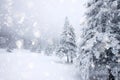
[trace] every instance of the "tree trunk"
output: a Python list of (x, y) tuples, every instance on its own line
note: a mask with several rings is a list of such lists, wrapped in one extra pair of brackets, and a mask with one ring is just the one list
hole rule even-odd
[(71, 61), (69, 62), (73, 63), (73, 57), (71, 55)]
[(71, 59), (71, 63), (73, 63), (73, 59)]
[(69, 56), (67, 54), (67, 63), (69, 63)]

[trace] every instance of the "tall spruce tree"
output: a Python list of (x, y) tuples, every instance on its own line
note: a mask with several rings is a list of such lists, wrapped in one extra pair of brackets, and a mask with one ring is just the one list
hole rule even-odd
[[(110, 59), (109, 60), (114, 60), (112, 59), (111, 58), (114, 56), (115, 58), (117, 53), (120, 47), (120, 33), (119, 35), (120, 29), (120, 18), (119, 20), (120, 12), (119, 13), (120, 5), (120, 1), (118, 0), (91, 0), (88, 3), (87, 8), (88, 6), (88, 11), (86, 15), (87, 20), (86, 24), (87, 23), (86, 27), (82, 30), (84, 30), (83, 35), (83, 41), (81, 45), (80, 46), (80, 54), (79, 59), (80, 67), (88, 67), (90, 68), (83, 68), (86, 69), (90, 69), (91, 66), (93, 68), (97, 66), (101, 63), (96, 62), (100, 60), (104, 60), (99, 58), (103, 58), (105, 58), (101, 56), (106, 56), (106, 49), (113, 48), (112, 51), (111, 49), (113, 55), (112, 57), (110, 57), (111, 53), (107, 53), (108, 54), (107, 57), (109, 57)], [(85, 71), (87, 70), (84, 70), (84, 73), (86, 73), (86, 75), (81, 77), (83, 77), (83, 80), (87, 80), (90, 79), (90, 75), (88, 72), (88, 75)], [(111, 66), (107, 59), (107, 62), (104, 64), (104, 66), (107, 66), (112, 67)], [(83, 61), (85, 60), (82, 58), (84, 58), (88, 57), (89, 56), (88, 60), (88, 61)], [(88, 63), (89, 60), (89, 64), (90, 63), (88, 66), (83, 65), (86, 63)], [(87, 79), (85, 77), (85, 76), (89, 76)], [(94, 58), (93, 56), (94, 54)], [(97, 65), (95, 64), (97, 63)], [(101, 55), (102, 54), (104, 55)]]
[(67, 58), (67, 62), (70, 63), (68, 62), (73, 63), (73, 59), (76, 55), (76, 43), (74, 29), (69, 23), (68, 18), (66, 17), (64, 26), (64, 30), (62, 34), (62, 37), (60, 43), (60, 47), (58, 51), (58, 55), (60, 55), (62, 57), (66, 57)]

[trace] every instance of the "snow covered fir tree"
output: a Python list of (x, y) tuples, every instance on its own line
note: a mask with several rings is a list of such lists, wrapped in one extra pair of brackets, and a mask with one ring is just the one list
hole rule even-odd
[[(86, 16), (87, 20), (85, 27), (86, 26), (83, 30), (83, 34), (82, 37), (84, 38), (82, 44), (80, 44), (79, 60), (80, 64), (79, 66), (80, 66), (81, 71), (82, 71), (86, 74), (81, 74), (81, 76), (82, 80), (119, 80), (119, 73), (118, 73), (120, 69), (119, 65), (120, 65), (119, 61), (120, 37), (120, 21), (119, 17), (120, 5), (120, 1), (118, 0), (90, 0), (88, 3), (87, 8), (88, 6), (88, 12), (86, 13), (87, 17)], [(110, 73), (113, 77), (114, 75), (114, 79), (110, 79)], [(87, 71), (87, 73), (84, 72)]]
[(77, 46), (76, 45), (76, 41), (75, 36), (74, 29), (70, 24), (68, 18), (69, 17), (66, 17), (64, 27), (63, 34), (62, 32), (60, 43), (59, 50), (58, 48), (57, 55), (59, 55), (61, 57), (66, 57), (67, 63), (73, 63), (73, 58), (76, 57), (76, 50)]

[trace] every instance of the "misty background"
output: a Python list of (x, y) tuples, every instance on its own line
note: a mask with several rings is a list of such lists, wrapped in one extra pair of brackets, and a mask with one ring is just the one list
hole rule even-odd
[[(41, 29), (40, 30), (41, 37), (48, 38), (58, 37), (61, 33), (64, 25), (65, 17), (67, 16), (69, 18), (70, 22), (75, 29), (75, 31), (78, 37), (80, 33), (80, 25), (83, 19), (83, 16), (86, 9), (85, 8), (85, 0), (23, 0), (17, 1), (19, 0), (14, 0), (14, 4), (13, 2), (14, 7), (14, 11), (13, 11), (18, 18), (21, 22), (28, 19), (28, 20), (32, 20), (33, 22), (32, 26), (33, 24), (34, 28), (35, 26)], [(36, 28), (35, 28), (32, 30), (36, 29), (35, 31), (38, 29)]]
[(69, 22), (75, 30), (76, 40), (78, 42), (82, 33), (82, 24), (84, 23), (85, 19), (84, 14), (85, 16), (85, 11), (87, 10), (85, 5), (87, 0), (43, 0), (19, 0), (0, 0), (1, 1), (0, 6), (0, 11), (1, 9), (0, 16), (0, 22), (1, 20), (0, 27), (0, 44), (1, 48), (16, 48), (33, 49), (38, 49), (36, 48), (42, 49), (48, 47), (48, 45), (57, 46), (59, 45), (60, 40), (63, 29), (65, 22), (65, 18), (68, 17)]

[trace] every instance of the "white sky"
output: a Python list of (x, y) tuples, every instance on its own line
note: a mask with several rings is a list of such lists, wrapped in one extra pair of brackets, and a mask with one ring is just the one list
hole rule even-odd
[(63, 25), (64, 27), (65, 18), (67, 15), (69, 19), (71, 24), (72, 24), (75, 29), (75, 30), (78, 36), (80, 33), (80, 24), (82, 20), (83, 22), (83, 16), (86, 9), (85, 10), (85, 5), (84, 5), (86, 1), (87, 0), (20, 0), (16, 0), (15, 5), (17, 11), (18, 9), (18, 12), (24, 13), (28, 16), (32, 16), (31, 15), (35, 17), (38, 21), (37, 21), (41, 30), (41, 34), (44, 38), (44, 36), (49, 37), (61, 35), (58, 33), (62, 33)]

